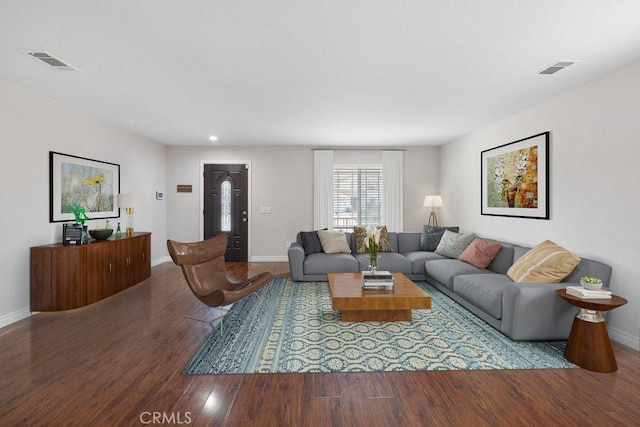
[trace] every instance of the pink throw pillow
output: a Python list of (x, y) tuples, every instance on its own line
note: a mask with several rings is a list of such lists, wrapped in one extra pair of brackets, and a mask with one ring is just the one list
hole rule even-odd
[(487, 241), (476, 237), (466, 249), (461, 254), (458, 259), (468, 263), (480, 269), (486, 269), (497, 255), (503, 246), (500, 243)]

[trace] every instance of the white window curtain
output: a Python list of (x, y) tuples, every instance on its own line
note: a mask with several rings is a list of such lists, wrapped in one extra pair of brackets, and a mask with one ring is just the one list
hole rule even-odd
[(384, 150), (381, 154), (382, 164), (382, 186), (383, 190), (382, 217), (382, 223), (387, 226), (388, 231), (398, 232), (403, 231), (403, 151)]
[(325, 228), (332, 229), (333, 209), (333, 150), (314, 150), (314, 229), (317, 230)]

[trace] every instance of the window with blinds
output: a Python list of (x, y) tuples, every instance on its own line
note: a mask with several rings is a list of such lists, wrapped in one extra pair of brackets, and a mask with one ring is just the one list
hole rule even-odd
[(333, 172), (333, 204), (334, 208), (333, 223), (333, 228), (337, 230), (348, 230), (356, 226), (379, 225), (381, 217), (382, 193), (382, 169), (380, 165), (370, 166), (359, 166), (351, 167), (335, 165)]

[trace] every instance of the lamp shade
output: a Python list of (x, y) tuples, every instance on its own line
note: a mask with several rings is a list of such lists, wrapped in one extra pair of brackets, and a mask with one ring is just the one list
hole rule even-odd
[(136, 196), (130, 193), (124, 193), (118, 195), (118, 207), (123, 208), (131, 208), (135, 207), (136, 203)]
[(424, 201), (423, 206), (426, 207), (435, 208), (439, 208), (443, 207), (443, 204), (442, 199), (440, 195), (426, 195)]

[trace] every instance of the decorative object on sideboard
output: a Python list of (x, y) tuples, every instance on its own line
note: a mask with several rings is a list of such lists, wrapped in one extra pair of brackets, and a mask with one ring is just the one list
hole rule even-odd
[(118, 222), (117, 227), (115, 234), (116, 239), (118, 239), (122, 237), (122, 233), (121, 229), (120, 222)]
[(85, 208), (77, 204), (73, 204), (70, 208), (75, 218), (75, 223), (81, 225), (82, 230), (81, 235), (80, 244), (84, 244), (88, 243), (88, 236), (87, 231), (88, 227), (85, 224), (86, 220), (90, 219), (86, 213)]
[(125, 217), (125, 221), (126, 235), (129, 236), (133, 235), (134, 229), (134, 210), (137, 200), (136, 196), (130, 193), (123, 194), (118, 194), (118, 204), (119, 208), (124, 209)]
[(602, 288), (603, 284), (602, 280), (599, 278), (595, 277), (585, 276), (580, 279), (580, 284), (581, 282), (582, 287), (588, 290), (598, 290)]
[(90, 228), (89, 233), (93, 239), (98, 240), (105, 240), (109, 238), (113, 233), (113, 229), (91, 229)]
[(96, 219), (118, 217), (117, 196), (120, 187), (119, 182), (120, 166), (116, 164), (54, 152), (50, 152), (50, 222), (65, 222), (74, 220), (74, 215), (71, 206), (80, 205), (85, 208), (91, 219)]
[(437, 217), (436, 218), (435, 208), (442, 208), (443, 204), (442, 199), (440, 195), (426, 195), (424, 201), (423, 206), (432, 208), (428, 220), (428, 225), (436, 227), (438, 226)]
[(84, 226), (82, 224), (72, 223), (64, 223), (63, 226), (63, 234), (62, 241), (64, 246), (73, 245), (81, 245), (82, 243), (83, 230)]
[(105, 240), (109, 238), (112, 234), (114, 229), (110, 228), (110, 224), (109, 220), (106, 220), (104, 228), (100, 229), (91, 229), (90, 228), (89, 233), (93, 239), (98, 240)]

